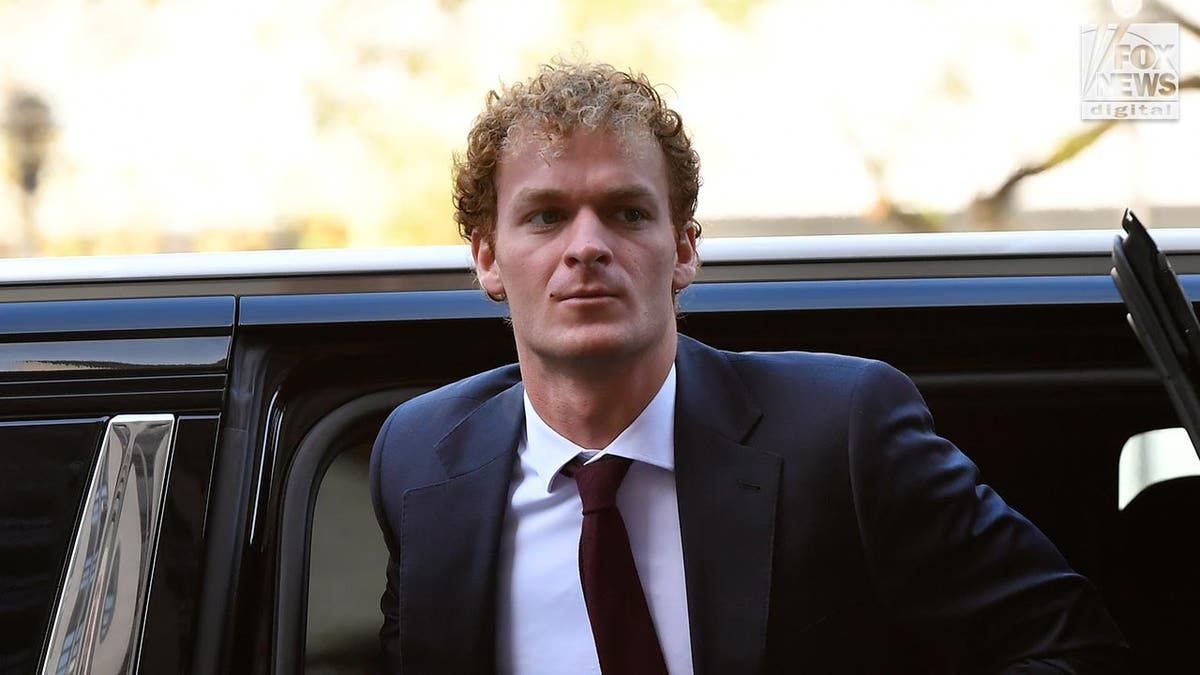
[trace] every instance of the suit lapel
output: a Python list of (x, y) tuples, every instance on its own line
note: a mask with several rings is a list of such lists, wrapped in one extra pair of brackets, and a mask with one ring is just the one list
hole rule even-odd
[(780, 456), (741, 444), (762, 416), (744, 384), (722, 354), (681, 335), (677, 357), (677, 385), (675, 431), (676, 476), (694, 666), (697, 673), (757, 673), (763, 669), (770, 595), (775, 517), (781, 462)]
[(400, 549), (400, 613), (402, 662), (406, 673), (474, 673), (495, 671), (495, 627), (496, 567), (502, 523), (506, 508), (516, 448), (523, 423), (523, 388), (518, 384), (487, 401), (445, 437), (435, 448), (449, 479), (404, 493)]

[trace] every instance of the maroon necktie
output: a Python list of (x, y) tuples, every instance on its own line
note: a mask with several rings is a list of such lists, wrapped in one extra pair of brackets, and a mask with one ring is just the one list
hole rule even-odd
[(606, 456), (590, 464), (568, 468), (576, 481), (582, 502), (583, 518), (579, 554), (580, 578), (602, 672), (606, 675), (667, 675), (667, 669), (634, 562), (625, 525), (616, 505), (616, 493), (631, 463), (628, 458)]

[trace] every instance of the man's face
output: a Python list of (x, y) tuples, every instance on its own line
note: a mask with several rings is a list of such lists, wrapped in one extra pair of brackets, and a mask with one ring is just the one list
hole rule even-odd
[(671, 224), (665, 161), (661, 150), (652, 138), (622, 142), (607, 131), (577, 131), (568, 138), (561, 154), (543, 156), (538, 143), (527, 143), (502, 155), (496, 174), (497, 208), (494, 244), (474, 235), (471, 244), (481, 284), (491, 296), (507, 296), (520, 358), (537, 358), (546, 363), (603, 363), (644, 354), (675, 341), (674, 291), (688, 286), (695, 277), (697, 261), (693, 228), (680, 235)]

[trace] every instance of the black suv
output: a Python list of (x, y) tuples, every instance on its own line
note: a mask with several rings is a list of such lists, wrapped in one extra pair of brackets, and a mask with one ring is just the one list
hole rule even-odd
[[(7, 261), (0, 268), (0, 673), (374, 673), (386, 555), (365, 488), (370, 445), (385, 415), (401, 401), (431, 388), (516, 359), (504, 308), (474, 288), (465, 247), (381, 251), (310, 251)], [(884, 359), (912, 375), (926, 397), (941, 432), (979, 463), (984, 478), (1056, 543), (1072, 564), (1100, 587), (1147, 669), (1197, 663), (1188, 653), (1198, 591), (1188, 530), (1200, 505), (1200, 491), (1189, 479), (1157, 480), (1188, 471), (1184, 458), (1144, 432), (1180, 426), (1163, 386), (1126, 322), (1126, 311), (1109, 275), (1111, 231), (783, 238), (708, 241), (699, 283), (682, 295), (681, 331), (724, 349), (833, 351)], [(1188, 290), (1200, 291), (1200, 232), (1180, 231), (1161, 235)]]

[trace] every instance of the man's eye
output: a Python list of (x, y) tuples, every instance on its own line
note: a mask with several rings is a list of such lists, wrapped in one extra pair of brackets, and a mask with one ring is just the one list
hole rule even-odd
[(530, 218), (530, 222), (537, 225), (550, 225), (558, 223), (562, 220), (562, 213), (552, 210), (545, 210), (534, 213)]
[(646, 215), (642, 210), (634, 208), (626, 208), (617, 212), (618, 217), (624, 222), (629, 223), (636, 223), (646, 219)]

